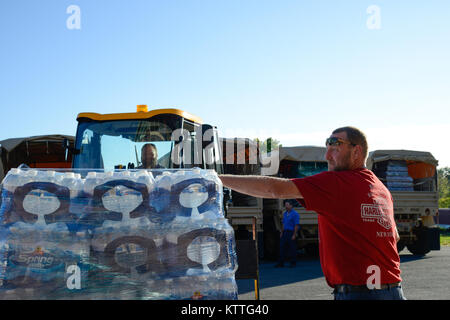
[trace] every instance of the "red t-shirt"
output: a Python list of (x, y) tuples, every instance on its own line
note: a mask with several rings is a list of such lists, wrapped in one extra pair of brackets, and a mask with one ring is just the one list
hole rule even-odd
[(366, 285), (369, 277), (375, 275), (374, 266), (379, 267), (380, 280), (381, 284), (401, 282), (400, 259), (396, 249), (395, 230), (395, 222), (393, 214), (393, 202), (391, 194), (379, 179), (368, 169), (362, 168), (353, 170), (341, 171), (329, 171), (304, 178), (292, 179), (304, 198), (299, 200), (306, 209), (318, 212), (320, 262), (328, 284), (333, 287), (337, 284)]

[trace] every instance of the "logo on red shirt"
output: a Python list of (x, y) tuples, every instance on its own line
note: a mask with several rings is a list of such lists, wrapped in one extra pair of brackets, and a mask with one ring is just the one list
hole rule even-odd
[(361, 204), (361, 216), (364, 221), (372, 221), (376, 220), (380, 225), (386, 229), (390, 229), (392, 226), (391, 222), (388, 215), (384, 213), (383, 208), (383, 207), (377, 204)]

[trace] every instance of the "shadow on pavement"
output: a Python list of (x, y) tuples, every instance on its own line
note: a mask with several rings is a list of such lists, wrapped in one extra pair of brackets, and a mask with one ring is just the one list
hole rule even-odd
[[(319, 258), (308, 257), (307, 255), (302, 255), (297, 258), (297, 262), (296, 266), (292, 268), (288, 267), (290, 263), (286, 263), (284, 268), (275, 268), (276, 261), (269, 261), (261, 260), (259, 264), (259, 279), (260, 277), (259, 285), (260, 289), (285, 285), (288, 284), (323, 277), (323, 275), (320, 264)], [(241, 294), (255, 291), (254, 280), (249, 280), (245, 279), (243, 280), (236, 280), (238, 287), (238, 293)]]
[(418, 260), (422, 260), (430, 258), (426, 255), (422, 256), (418, 255), (414, 255), (406, 251), (405, 253), (400, 253), (400, 263), (405, 263), (414, 261)]
[[(297, 257), (297, 265), (293, 268), (289, 268), (287, 262), (285, 267), (281, 268), (275, 268), (276, 261), (261, 260), (259, 264), (259, 276), (260, 280), (259, 285), (260, 289), (274, 287), (323, 277), (322, 271), (319, 258), (312, 257), (302, 254)], [(241, 294), (252, 292), (255, 290), (254, 284), (254, 280), (241, 279), (236, 281), (238, 286), (238, 293)], [(430, 258), (426, 256), (417, 256), (412, 254), (405, 250), (404, 252), (400, 254), (400, 263), (406, 263)]]

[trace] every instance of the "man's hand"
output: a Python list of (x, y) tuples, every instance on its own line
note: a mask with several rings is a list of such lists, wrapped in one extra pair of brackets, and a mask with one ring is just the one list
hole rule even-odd
[(295, 225), (294, 232), (292, 238), (293, 241), (294, 239), (295, 241), (296, 237), (298, 231), (299, 225), (297, 225), (299, 224)]

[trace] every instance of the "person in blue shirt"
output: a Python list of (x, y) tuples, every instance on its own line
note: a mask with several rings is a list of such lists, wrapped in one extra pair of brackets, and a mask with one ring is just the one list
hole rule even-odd
[(287, 200), (284, 202), (286, 210), (283, 215), (282, 226), (282, 230), (280, 236), (280, 251), (278, 263), (274, 267), (283, 267), (285, 261), (289, 256), (290, 260), (290, 267), (295, 267), (296, 263), (296, 237), (299, 226), (299, 214), (293, 209), (293, 205), (291, 201)]

